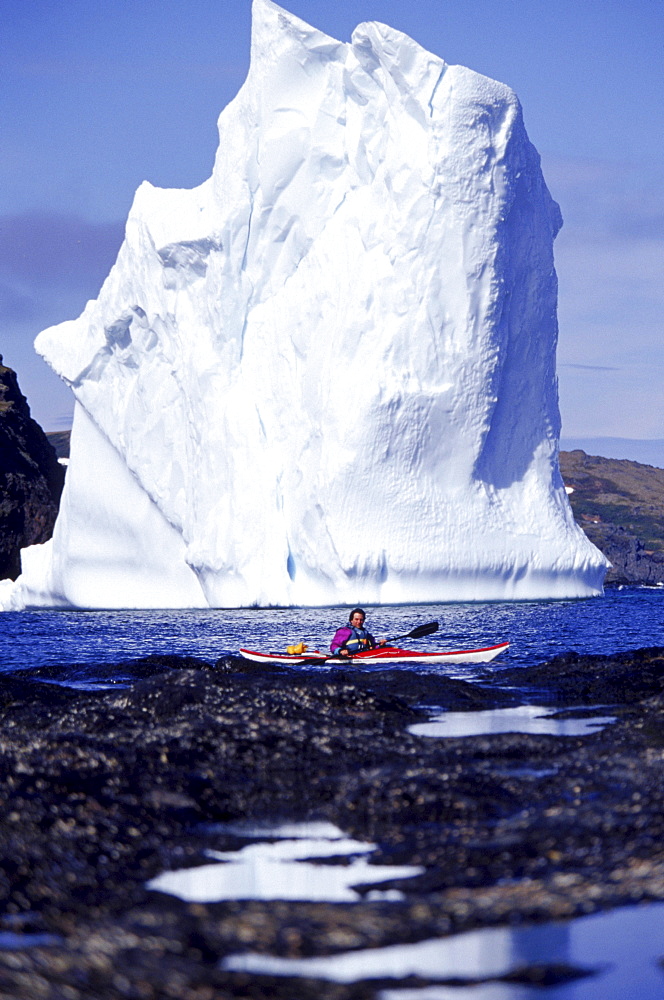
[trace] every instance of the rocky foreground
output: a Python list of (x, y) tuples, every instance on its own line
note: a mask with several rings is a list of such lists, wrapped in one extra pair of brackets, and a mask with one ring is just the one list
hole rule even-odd
[[(231, 657), (213, 664), (173, 657), (143, 660), (115, 671), (136, 678), (128, 687), (89, 692), (60, 686), (58, 670), (27, 670), (21, 680), (7, 675), (0, 685), (0, 769), (4, 802), (0, 817), (0, 939), (10, 947), (0, 951), (0, 998), (48, 998), (169, 998), (203, 1000), (218, 998), (375, 998), (382, 984), (372, 981), (349, 985), (222, 972), (220, 959), (244, 951), (303, 957), (430, 938), (473, 927), (567, 917), (644, 900), (664, 900), (664, 819), (661, 794), (664, 758), (664, 649), (651, 649), (609, 658), (563, 657), (539, 667), (489, 672), (473, 683), (409, 672), (270, 672)], [(146, 889), (146, 881), (165, 870), (210, 863), (205, 851), (237, 848), (237, 838), (212, 824), (248, 820), (328, 820), (357, 839), (378, 844), (371, 863), (422, 866), (425, 873), (398, 883), (403, 899), (351, 903), (249, 902), (189, 903)], [(409, 735), (406, 726), (429, 716), (418, 705), (470, 710), (525, 702), (552, 705), (568, 716), (599, 704), (618, 720), (601, 731), (580, 737), (506, 735), (437, 739)], [(543, 965), (520, 970), (521, 982), (553, 983), (588, 971)]]

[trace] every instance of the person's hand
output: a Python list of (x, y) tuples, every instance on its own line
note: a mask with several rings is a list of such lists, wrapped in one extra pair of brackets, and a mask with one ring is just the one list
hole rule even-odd
[(347, 649), (344, 649), (340, 650), (340, 655), (343, 657), (349, 657), (350, 654), (348, 650)]

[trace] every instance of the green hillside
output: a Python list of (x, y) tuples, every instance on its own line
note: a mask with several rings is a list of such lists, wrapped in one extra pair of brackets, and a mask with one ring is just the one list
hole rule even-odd
[(575, 518), (590, 539), (614, 563), (606, 582), (648, 583), (653, 584), (664, 581), (664, 470), (632, 461), (590, 456), (579, 450), (560, 452), (560, 467)]

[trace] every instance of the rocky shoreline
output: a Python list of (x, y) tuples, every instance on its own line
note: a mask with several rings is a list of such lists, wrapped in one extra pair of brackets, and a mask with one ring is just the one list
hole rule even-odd
[(589, 538), (612, 563), (604, 582), (609, 585), (662, 585), (664, 581), (664, 535), (662, 527), (664, 512), (664, 470), (629, 460), (619, 460), (589, 455), (579, 449), (571, 452), (560, 451), (559, 458), (561, 473), (569, 493), (569, 499), (576, 521)]
[(27, 401), (20, 391), (16, 373), (4, 364), (0, 354), (0, 579), (16, 579), (21, 570), (20, 549), (47, 541), (51, 536), (57, 515), (64, 482), (64, 469), (58, 462), (56, 454), (39, 424), (31, 416)]
[[(397, 670), (369, 673), (347, 670), (288, 672), (261, 668), (229, 656), (213, 664), (187, 658), (156, 657), (118, 667), (117, 675), (132, 674), (130, 685), (91, 692), (61, 685), (63, 671), (48, 667), (5, 676), (1, 686), (0, 763), (4, 803), (0, 821), (2, 916), (0, 920), (0, 998), (157, 998), (212, 1000), (217, 997), (373, 999), (381, 987), (375, 980), (346, 984), (223, 971), (223, 957), (245, 951), (299, 957), (416, 941), (477, 927), (565, 918), (645, 900), (664, 900), (664, 819), (661, 796), (664, 755), (664, 649), (651, 649), (605, 658), (568, 655), (538, 667), (485, 672), (472, 682)], [(242, 901), (188, 903), (146, 887), (161, 872), (209, 863), (209, 850), (231, 851), (244, 843), (229, 823), (326, 820), (358, 840), (375, 844), (371, 864), (422, 867), (422, 874), (383, 886), (401, 892), (394, 900), (364, 898), (356, 903)], [(440, 739), (415, 736), (406, 727), (431, 715), (421, 705), (468, 711), (525, 703), (555, 707), (565, 717), (608, 712), (617, 720), (599, 731), (578, 737), (512, 734)], [(521, 969), (519, 982), (557, 982), (589, 971), (551, 966)]]

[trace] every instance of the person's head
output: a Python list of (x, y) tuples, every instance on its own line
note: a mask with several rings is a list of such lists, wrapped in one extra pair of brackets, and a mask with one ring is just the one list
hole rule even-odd
[(356, 608), (351, 611), (349, 618), (349, 623), (353, 626), (359, 628), (363, 627), (366, 616), (364, 611), (360, 608)]

